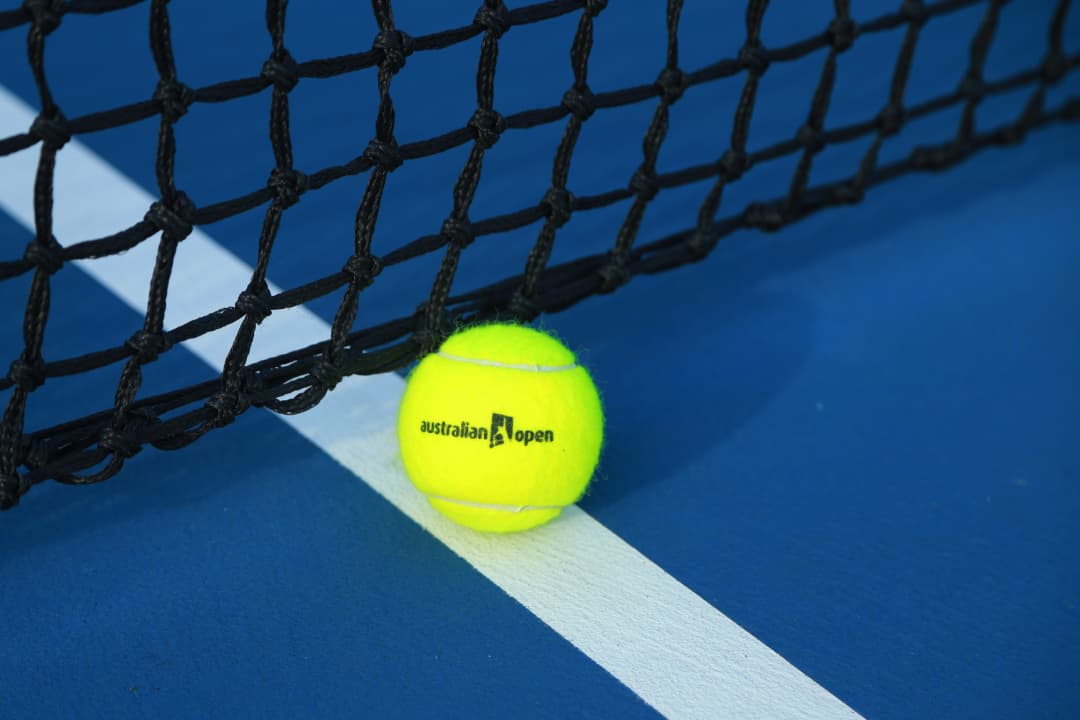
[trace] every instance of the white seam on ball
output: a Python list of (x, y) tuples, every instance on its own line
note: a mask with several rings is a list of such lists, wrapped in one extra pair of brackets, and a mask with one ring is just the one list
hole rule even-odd
[(517, 513), (525, 511), (544, 510), (562, 510), (567, 506), (561, 505), (512, 505), (489, 503), (485, 503), (463, 500), (430, 494), (426, 496), (432, 500), (436, 500), (465, 506), (480, 509), (486, 509)]
[(565, 365), (550, 366), (546, 365), (505, 363), (498, 361), (463, 357), (454, 355), (440, 351), (436, 353), (439, 357), (453, 361), (506, 369), (513, 369), (534, 372), (548, 373), (549, 372), (560, 372), (572, 370), (578, 367), (576, 363)]

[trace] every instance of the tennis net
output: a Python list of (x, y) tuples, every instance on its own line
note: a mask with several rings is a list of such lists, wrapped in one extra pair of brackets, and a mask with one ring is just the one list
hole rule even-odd
[[(1002, 0), (898, 0), (895, 10), (857, 23), (847, 0), (834, 0), (831, 21), (782, 46), (766, 47), (761, 36), (770, 3), (751, 0), (737, 20), (744, 28), (742, 47), (701, 67), (685, 68), (679, 57), (683, 0), (666, 2), (665, 63), (637, 85), (594, 89), (588, 80), (596, 27), (612, 9), (606, 0), (555, 0), (510, 8), (501, 0), (482, 0), (470, 24), (413, 37), (396, 24), (391, 0), (372, 0), (371, 11), (378, 30), (370, 47), (351, 54), (297, 61), (287, 49), (285, 0), (266, 2), (266, 33), (271, 49), (260, 74), (193, 88), (184, 83), (175, 63), (168, 0), (27, 0), (18, 8), (0, 13), (0, 33), (24, 33), (40, 114), (24, 132), (0, 139), (0, 157), (27, 152), (38, 153), (34, 191), (34, 236), (20, 258), (0, 260), (0, 282), (30, 277), (23, 317), (23, 346), (11, 349), (11, 364), (0, 390), (10, 394), (0, 423), (0, 508), (11, 508), (34, 484), (50, 479), (76, 485), (112, 478), (144, 446), (174, 450), (232, 422), (252, 406), (290, 414), (310, 410), (345, 376), (399, 370), (434, 348), (456, 327), (495, 319), (529, 321), (596, 295), (614, 292), (638, 275), (668, 271), (706, 258), (721, 240), (741, 230), (775, 231), (826, 208), (861, 202), (871, 188), (912, 173), (945, 170), (990, 147), (1017, 144), (1031, 131), (1049, 124), (1080, 121), (1080, 96), (1050, 102), (1051, 90), (1080, 67), (1080, 54), (1067, 52), (1064, 35), (1071, 0), (1053, 2), (1038, 63), (988, 78), (985, 67), (1006, 3)], [(141, 217), (103, 237), (55, 237), (53, 226), (55, 164), (71, 139), (155, 118), (158, 124), (155, 170), (157, 198)], [(67, 118), (46, 73), (46, 54), (66, 16), (114, 13), (135, 5), (147, 5), (150, 45), (158, 77), (156, 91), (141, 101)], [(67, 263), (116, 255), (145, 242), (157, 246), (142, 327), (121, 345), (89, 348), (78, 356), (55, 358), (43, 355), (54, 275)], [(275, 162), (264, 185), (234, 197), (197, 206), (177, 183), (175, 169), (181, 150), (174, 128), (199, 107), (268, 94), (269, 141)], [(236, 288), (235, 303), (168, 328), (164, 316), (174, 258), (191, 230), (246, 213), (262, 215), (261, 232), (248, 240), (258, 253), (247, 286)], [(347, 177), (366, 178), (362, 196), (346, 211), (355, 217), (352, 246), (335, 273), (272, 293), (267, 275), (283, 215), (305, 198)], [(296, 168), (290, 124), (293, 91), (310, 81), (366, 73), (376, 76), (375, 121), (362, 152), (323, 168)], [(409, 57), (468, 44), (476, 46), (475, 111), (465, 125), (436, 136), (398, 143), (393, 84), (410, 70)], [(559, 101), (503, 115), (494, 88), (500, 48), (514, 41), (511, 29), (575, 19), (567, 63), (574, 79)], [(431, 219), (432, 231), (377, 254), (373, 243), (389, 176), (407, 163), (460, 149), (468, 151), (451, 188), (452, 211)], [(547, 189), (527, 205), (495, 215), (472, 217), (484, 165), (502, 136), (560, 126)], [(636, 170), (601, 192), (575, 193), (569, 178), (585, 127), (595, 116), (632, 105), (652, 108), (643, 138), (622, 150), (637, 157)], [(725, 105), (732, 128), (723, 153), (677, 169), (660, 171), (658, 161), (679, 102), (690, 89), (733, 79), (741, 86)], [(902, 33), (897, 55), (879, 70), (890, 78), (886, 102), (857, 121), (830, 127), (826, 121), (846, 52), (886, 33)], [(760, 86), (771, 68), (819, 54), (823, 59), (810, 105), (794, 112), (790, 138), (756, 149), (748, 144)], [(916, 103), (905, 98), (912, 64), (928, 28), (949, 15), (979, 9), (966, 42), (969, 62), (952, 90)], [(48, 428), (25, 428), (26, 406), (45, 381), (115, 366), (118, 378), (113, 406)], [(219, 378), (150, 396), (143, 392), (143, 368), (179, 345), (209, 333), (229, 333), (232, 342)], [(259, 326), (271, 313), (329, 297), (336, 299), (332, 328), (325, 341), (270, 358), (254, 361), (250, 351)], [(414, 311), (394, 318), (360, 315), (360, 297), (378, 283), (384, 269), (436, 254), (441, 259)], [(454, 293), (461, 257), (483, 252), (487, 238), (532, 229), (531, 240), (517, 248), (519, 270), (496, 281)], [(578, 219), (611, 207), (620, 210), (605, 250), (552, 262), (556, 242)], [(690, 185), (702, 188), (702, 201), (680, 231), (642, 238), (643, 220), (658, 195)], [(958, 110), (960, 119), (954, 133), (884, 162), (881, 150), (913, 121)], [(782, 186), (740, 207), (725, 207), (724, 194), (762, 165), (781, 158), (794, 159), (794, 171)], [(814, 162), (826, 148), (859, 141), (867, 145), (852, 173), (840, 180), (812, 183)], [(1021, 94), (1009, 121), (983, 128), (976, 113), (984, 100)]]

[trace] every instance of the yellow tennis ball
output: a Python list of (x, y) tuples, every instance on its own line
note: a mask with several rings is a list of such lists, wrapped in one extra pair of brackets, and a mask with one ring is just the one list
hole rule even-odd
[(598, 462), (603, 436), (603, 416), (599, 395), (587, 371), (577, 363), (574, 354), (552, 336), (525, 326), (489, 323), (454, 334), (437, 351), (422, 360), (409, 377), (397, 424), (403, 463), (413, 483), (441, 513), (461, 524), (486, 532), (515, 532), (549, 522), (582, 496)]

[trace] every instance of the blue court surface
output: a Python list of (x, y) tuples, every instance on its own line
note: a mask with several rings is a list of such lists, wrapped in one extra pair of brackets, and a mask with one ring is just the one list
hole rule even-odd
[[(573, 347), (598, 383), (609, 419), (601, 468), (579, 507), (534, 533), (495, 538), (454, 527), (432, 511), (403, 477), (393, 429), (401, 375), (348, 378), (311, 413), (285, 417), (257, 408), (179, 452), (144, 450), (110, 481), (82, 488), (43, 482), (0, 518), (0, 718), (256, 717), (531, 718), (1080, 718), (1080, 125), (1062, 122), (1036, 129), (1015, 146), (987, 149), (945, 173), (914, 173), (869, 190), (863, 203), (823, 211), (776, 233), (738, 230), (702, 262), (650, 276), (536, 321)], [(153, 167), (159, 120), (155, 116), (126, 127), (79, 135), (59, 152), (55, 216), (61, 245), (104, 235), (137, 221), (158, 193)], [(68, 14), (46, 43), (46, 68), (56, 101), (69, 119), (148, 98), (159, 79), (148, 47), (149, 2), (101, 15)], [(176, 125), (177, 184), (201, 207), (263, 187), (274, 161), (268, 136), (269, 89), (239, 100), (195, 104)], [(153, 241), (121, 260), (68, 263), (54, 278), (44, 355), (51, 361), (119, 345), (141, 326)], [(172, 2), (168, 5), (178, 77), (193, 88), (257, 74), (271, 49), (262, 2)], [(310, 173), (357, 157), (372, 137), (378, 98), (374, 68), (327, 79), (303, 79), (289, 96), (296, 167)], [(234, 302), (256, 260), (262, 209), (202, 227), (180, 245), (166, 318), (169, 327)], [(281, 289), (337, 272), (352, 250), (354, 214), (368, 177), (362, 172), (308, 194), (285, 215), (267, 275)], [(392, 83), (398, 142), (421, 141), (464, 126), (475, 109), (479, 36), (442, 50), (414, 53)], [(556, 105), (573, 81), (568, 54), (581, 11), (510, 30), (500, 41), (494, 105), (503, 114)], [(651, 83), (665, 63), (664, 2), (614, 1), (596, 18), (589, 84), (597, 92)], [(407, 163), (389, 177), (373, 243), (379, 255), (438, 230), (452, 207), (452, 185), (469, 153), (469, 145)], [(487, 154), (471, 216), (476, 220), (535, 205), (548, 187), (563, 121), (507, 132)], [(657, 101), (598, 111), (585, 124), (567, 186), (580, 197), (627, 186)], [(692, 87), (674, 107), (658, 165), (662, 172), (716, 160), (728, 146), (742, 75)], [(904, 28), (862, 36), (840, 57), (826, 128), (871, 120), (885, 104)], [(904, 99), (909, 106), (951, 91), (961, 82), (987, 2), (960, 3), (924, 28)], [(291, 4), (284, 42), (299, 61), (366, 51), (377, 31), (369, 4), (307, 0)], [(761, 79), (748, 150), (790, 139), (805, 120), (827, 51), (772, 65)], [(986, 61), (987, 81), (1042, 63), (1054, 0), (1005, 2)], [(682, 10), (680, 64), (691, 70), (737, 55), (745, 39), (744, 4), (696, 0)], [(85, 375), (51, 379), (30, 398), (25, 428), (38, 429), (112, 406), (120, 364)], [(440, 251), (387, 269), (361, 298), (357, 328), (410, 314), (427, 295), (442, 256)], [(0, 261), (17, 259), (34, 236), (30, 194), (38, 148), (0, 157)], [(26, 58), (26, 26), (0, 33), (0, 139), (27, 131), (40, 104)], [(454, 289), (462, 293), (520, 272), (540, 225), (477, 239), (464, 253)], [(145, 369), (144, 396), (215, 378), (231, 336), (175, 349)], [(325, 340), (340, 294), (268, 318), (255, 342), (261, 357)], [(827, 0), (776, 0), (767, 7), (761, 42), (775, 48), (822, 32), (836, 12)], [(553, 264), (610, 248), (629, 202), (575, 216), (557, 240)], [(710, 182), (661, 191), (646, 213), (640, 236), (646, 242), (691, 226)], [(724, 195), (720, 217), (787, 192), (797, 155), (759, 164)], [(414, 36), (470, 24), (479, 2), (394, 1), (396, 25)], [(961, 108), (917, 118), (882, 145), (882, 163), (957, 132)], [(0, 283), (0, 347), (5, 363), (20, 353), (29, 274)], [(1071, 3), (1063, 35), (1074, 69), (1046, 94), (1048, 107), (1080, 98), (1080, 6)], [(872, 138), (828, 146), (811, 170), (817, 183), (853, 175)], [(985, 99), (975, 118), (980, 129), (1013, 121), (1033, 91), (1027, 86)], [(858, 24), (896, 10), (901, 0), (852, 2)]]

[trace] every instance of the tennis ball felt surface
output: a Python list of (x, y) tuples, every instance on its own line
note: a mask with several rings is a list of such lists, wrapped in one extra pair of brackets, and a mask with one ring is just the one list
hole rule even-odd
[(603, 432), (603, 413), (595, 384), (571, 351), (550, 335), (521, 325), (493, 324), (473, 327), (453, 335), (436, 352), (424, 358), (409, 377), (397, 424), (403, 462), (411, 480), (438, 511), (459, 523), (486, 532), (516, 532), (551, 521), (583, 495), (599, 459)]

